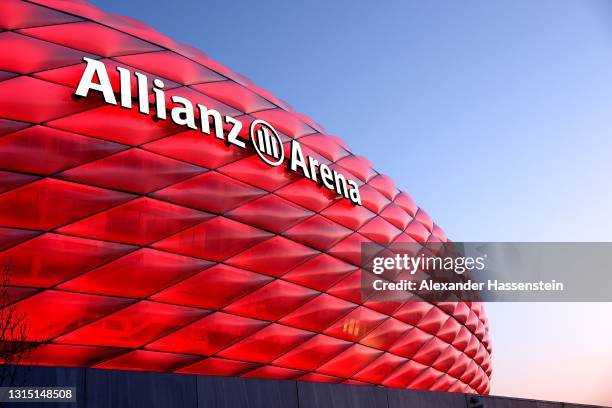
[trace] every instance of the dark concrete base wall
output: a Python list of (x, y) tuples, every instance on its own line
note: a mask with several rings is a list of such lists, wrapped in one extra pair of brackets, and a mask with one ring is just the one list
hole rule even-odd
[(155, 408), (159, 407), (196, 408), (425, 408), (574, 408), (580, 405), (494, 397), (484, 397), (454, 393), (419, 391), (374, 387), (368, 387), (288, 381), (261, 380), (230, 377), (220, 377), (73, 368), (39, 367), (19, 367), (19, 375), (15, 385), (36, 386), (69, 386), (77, 388), (77, 403), (17, 403), (3, 405), (9, 407), (33, 408), (38, 406), (46, 408), (59, 407), (76, 408)]

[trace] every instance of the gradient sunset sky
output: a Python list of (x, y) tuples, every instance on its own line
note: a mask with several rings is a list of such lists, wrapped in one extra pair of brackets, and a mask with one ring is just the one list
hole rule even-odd
[[(340, 1), (318, 0), (305, 2), (269, 1), (209, 1), (93, 0), (100, 8), (144, 21), (174, 39), (192, 45), (285, 100), (349, 143), (355, 153), (367, 156), (379, 171), (389, 175), (456, 241), (612, 241), (612, 3), (606, 0), (430, 1)], [(504, 304), (488, 304), (494, 351), (492, 394), (531, 398), (612, 405), (612, 304)]]

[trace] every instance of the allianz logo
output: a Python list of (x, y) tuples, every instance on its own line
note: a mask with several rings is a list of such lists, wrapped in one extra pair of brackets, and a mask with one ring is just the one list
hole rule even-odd
[[(242, 149), (253, 148), (262, 161), (270, 166), (275, 167), (285, 164), (289, 170), (300, 174), (314, 182), (334, 191), (339, 195), (349, 200), (355, 205), (362, 205), (359, 188), (356, 182), (310, 156), (304, 154), (300, 143), (292, 138), (289, 144), (289, 156), (285, 158), (285, 147), (280, 136), (273, 126), (265, 121), (259, 119), (252, 122), (249, 129), (250, 140), (245, 140), (239, 135), (244, 125), (241, 121), (229, 115), (223, 115), (218, 111), (177, 95), (170, 96), (170, 100), (174, 105), (169, 111), (166, 106), (166, 100), (163, 80), (159, 78), (150, 79), (147, 75), (121, 66), (115, 67), (119, 74), (120, 89), (118, 101), (112, 87), (106, 65), (101, 61), (83, 57), (86, 65), (75, 92), (75, 96), (86, 97), (92, 92), (100, 94), (106, 103), (132, 109), (134, 101), (132, 97), (132, 87), (134, 79), (139, 113), (151, 116), (155, 120), (170, 120), (177, 125), (186, 127), (209, 136), (213, 133), (216, 138), (228, 144)], [(149, 102), (149, 88), (153, 95), (153, 104)], [(151, 113), (151, 105), (155, 107)]]

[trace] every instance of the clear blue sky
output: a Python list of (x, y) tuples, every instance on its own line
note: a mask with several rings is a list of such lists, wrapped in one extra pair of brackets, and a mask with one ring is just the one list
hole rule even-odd
[[(409, 192), (456, 241), (612, 241), (612, 18), (612, 4), (605, 0), (475, 1), (311, 1), (225, 2), (133, 0), (129, 1), (93, 0), (95, 4), (107, 10), (142, 20), (174, 39), (193, 45), (285, 100), (348, 142), (356, 153), (366, 155), (379, 171), (392, 176), (400, 188)], [(541, 305), (495, 304), (487, 308), (493, 326), (494, 356), (493, 394), (498, 394), (612, 405), (611, 304)]]

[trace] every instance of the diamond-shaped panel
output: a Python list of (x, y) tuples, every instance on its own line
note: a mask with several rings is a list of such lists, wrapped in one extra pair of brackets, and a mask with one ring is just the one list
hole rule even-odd
[[(42, 126), (33, 126), (0, 138), (0, 166), (6, 169), (47, 175), (110, 155), (128, 147), (126, 146), (111, 142), (79, 135)], [(44, 160), (33, 161), (29, 160), (33, 155), (37, 157), (44, 157)]]
[[(211, 262), (204, 260), (161, 251), (157, 251), (149, 248), (141, 248), (120, 258), (89, 271), (59, 285), (59, 289), (71, 291), (129, 297), (141, 298), (163, 289), (175, 282), (180, 281), (211, 266)], [(101, 245), (102, 241), (98, 241)]]
[(0, 225), (20, 228), (46, 230), (58, 227), (69, 222), (122, 203), (132, 198), (130, 195), (123, 193), (80, 184), (72, 183), (49, 178), (45, 178), (8, 191), (0, 196)]
[(155, 197), (178, 204), (196, 208), (215, 213), (223, 213), (233, 208), (262, 196), (265, 192), (255, 187), (246, 184), (216, 172), (212, 171), (207, 173), (170, 186), (153, 194)]
[(97, 345), (136, 348), (170, 331), (187, 324), (207, 314), (205, 310), (172, 305), (159, 304), (147, 301), (142, 301), (121, 310), (55, 339), (55, 342), (73, 344), (92, 344)]
[[(141, 149), (133, 148), (105, 158), (91, 162), (64, 172), (58, 175), (59, 177), (86, 184), (128, 191), (143, 194), (171, 185), (206, 171), (205, 169), (186, 163), (148, 152)], [(131, 177), (124, 177), (129, 173)]]
[[(133, 251), (134, 247), (116, 243), (92, 240), (50, 233), (46, 233), (26, 241), (0, 253), (0, 262), (9, 262), (12, 266), (7, 282), (12, 285), (28, 287), (50, 287), (81, 273)], [(47, 251), (50, 247), (53, 251)]]
[[(70, 48), (16, 33), (7, 31), (0, 33), (0, 70), (8, 71), (23, 74), (27, 74), (74, 64), (78, 63), (82, 61), (83, 56), (94, 57), (93, 55), (81, 52)], [(13, 52), (14, 48), (21, 50), (18, 54)]]
[(106, 57), (149, 52), (162, 50), (160, 48), (152, 44), (121, 32), (92, 22), (76, 22), (78, 23), (45, 26), (37, 27), (21, 30), (21, 33), (47, 41), (63, 44), (69, 47)]
[(58, 232), (79, 236), (140, 245), (144, 245), (158, 240), (164, 237), (210, 218), (210, 214), (147, 198), (139, 198), (125, 204), (61, 228)]

